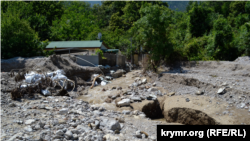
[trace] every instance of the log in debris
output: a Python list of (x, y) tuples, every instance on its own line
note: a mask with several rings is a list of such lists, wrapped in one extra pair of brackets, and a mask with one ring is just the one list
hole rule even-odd
[(97, 76), (96, 76), (93, 81), (92, 84), (91, 88), (89, 89), (92, 89), (94, 85), (97, 78), (101, 76), (101, 74)]

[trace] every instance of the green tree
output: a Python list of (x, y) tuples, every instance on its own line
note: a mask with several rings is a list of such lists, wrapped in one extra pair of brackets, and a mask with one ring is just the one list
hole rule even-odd
[(236, 42), (236, 46), (238, 49), (240, 53), (240, 54), (247, 55), (249, 56), (250, 54), (250, 22), (249, 22), (247, 23), (246, 23), (240, 27), (240, 31), (237, 37), (235, 37)]
[(212, 33), (210, 36), (211, 37), (209, 41), (208, 39), (209, 45), (208, 43), (207, 48), (210, 57), (211, 56), (215, 58), (215, 59), (224, 60), (234, 60), (237, 56), (237, 49), (231, 45), (231, 43), (233, 39), (233, 35), (232, 28), (226, 19), (221, 16), (219, 19), (215, 20)]
[(96, 22), (96, 18), (91, 12), (87, 11), (84, 10), (84, 9), (86, 5), (83, 5), (83, 7), (79, 6), (79, 2), (71, 2), (70, 6), (66, 9), (65, 9), (64, 13), (61, 18), (54, 21), (53, 20), (53, 25), (51, 29), (51, 39), (54, 40), (60, 41), (77, 40), (85, 40), (88, 36), (89, 33), (99, 28), (97, 23)]
[(15, 56), (30, 57), (38, 54), (39, 50), (41, 52), (43, 51), (38, 48), (39, 40), (38, 35), (30, 26), (28, 21), (19, 17), (21, 17), (21, 13), (20, 9), (16, 9), (15, 4), (19, 4), (20, 3), (15, 3), (11, 6), (13, 7), (8, 7), (5, 13), (2, 10), (1, 13), (1, 48), (2, 52), (1, 53), (2, 59), (5, 59), (15, 57)]
[(135, 22), (133, 28), (132, 26), (131, 33), (135, 36), (133, 36), (135, 40), (139, 46), (142, 45), (146, 50), (150, 51), (151, 57), (156, 63), (156, 67), (159, 61), (169, 56), (173, 50), (173, 47), (168, 35), (167, 29), (172, 19), (172, 15), (173, 15), (169, 9), (163, 6), (155, 5), (151, 6), (150, 6), (143, 8), (140, 9), (141, 18), (137, 21)]
[(208, 8), (204, 8), (196, 3), (190, 11), (189, 9), (189, 29), (191, 34), (195, 37), (200, 37), (206, 33), (209, 33), (212, 27), (211, 26), (209, 23), (210, 23), (209, 15), (212, 11), (212, 10)]

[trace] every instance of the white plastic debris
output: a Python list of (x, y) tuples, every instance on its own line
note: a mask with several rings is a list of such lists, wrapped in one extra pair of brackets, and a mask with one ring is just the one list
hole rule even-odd
[(66, 76), (61, 74), (58, 74), (53, 77), (52, 78), (53, 82), (55, 80), (64, 80), (68, 78)]
[(115, 71), (114, 70), (110, 70), (110, 74), (113, 74)]
[(95, 80), (95, 86), (99, 85), (98, 84)]
[(43, 76), (44, 78), (44, 76), (40, 74), (36, 74), (35, 72), (31, 72), (31, 73), (25, 75), (25, 81), (28, 83), (36, 83), (40, 81)]
[(53, 76), (54, 72), (48, 72), (46, 75), (46, 76), (51, 77)]
[(42, 94), (46, 96), (47, 95), (51, 95), (50, 90), (49, 92), (46, 88), (45, 90), (41, 90)]
[(103, 86), (107, 84), (105, 81), (102, 81), (101, 84)]
[(57, 70), (53, 73), (60, 74), (64, 74), (66, 73), (62, 70)]
[(112, 77), (108, 76), (104, 77), (108, 80), (112, 80)]
[(27, 85), (21, 85), (20, 88), (24, 88), (28, 86)]

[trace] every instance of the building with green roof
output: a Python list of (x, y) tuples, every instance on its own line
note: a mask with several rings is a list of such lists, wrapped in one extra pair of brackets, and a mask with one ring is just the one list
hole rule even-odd
[(55, 50), (56, 52), (61, 51), (69, 51), (69, 54), (71, 50), (83, 51), (87, 51), (94, 52), (96, 48), (97, 49), (99, 49), (106, 50), (110, 48), (102, 41), (98, 40), (92, 40), (90, 41), (52, 41), (46, 46), (46, 50), (53, 50), (55, 47)]

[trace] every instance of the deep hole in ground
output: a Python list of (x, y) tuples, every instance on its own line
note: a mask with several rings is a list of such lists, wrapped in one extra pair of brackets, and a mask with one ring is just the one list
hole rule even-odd
[(189, 108), (180, 108), (178, 107), (167, 110), (167, 111), (160, 107), (159, 101), (157, 100), (153, 101), (148, 101), (144, 103), (139, 103), (132, 106), (137, 109), (138, 107), (142, 107), (138, 109), (143, 112), (144, 112), (147, 117), (154, 120), (165, 118), (165, 119), (167, 122), (171, 122), (180, 123), (186, 125), (215, 125), (219, 124), (215, 119), (209, 116), (205, 113), (201, 111)]
[(164, 111), (167, 113), (164, 113), (166, 121), (169, 122), (175, 122), (187, 125), (215, 125), (219, 124), (215, 121), (215, 119), (209, 116), (205, 113), (201, 111), (188, 108), (180, 108), (176, 107), (178, 108), (173, 108), (167, 111)]
[(163, 114), (162, 113), (162, 109), (161, 111), (160, 105), (157, 99), (156, 101), (155, 101), (151, 103), (149, 103), (144, 106), (143, 107), (141, 111), (145, 113), (145, 115), (151, 119), (155, 119), (164, 118)]

